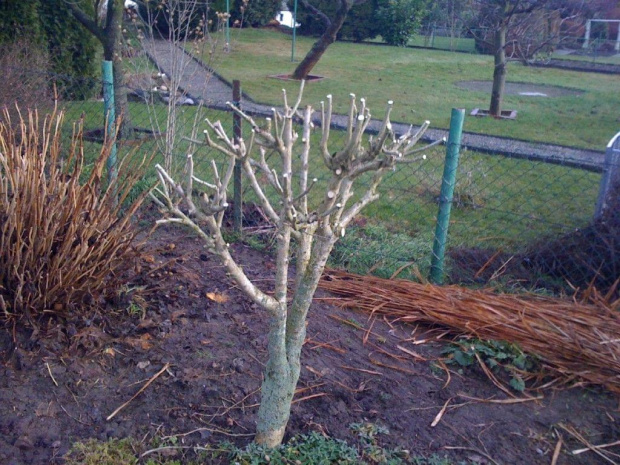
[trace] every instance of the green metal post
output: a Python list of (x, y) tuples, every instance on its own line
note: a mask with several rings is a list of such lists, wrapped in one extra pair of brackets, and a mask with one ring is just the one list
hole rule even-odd
[(113, 65), (112, 61), (103, 60), (102, 63), (103, 85), (104, 108), (105, 118), (105, 129), (108, 140), (114, 140), (110, 149), (110, 155), (107, 161), (108, 182), (111, 183), (115, 181), (117, 177), (117, 147), (115, 139), (116, 135), (116, 120), (115, 109), (114, 92)]
[(452, 109), (449, 135), (446, 152), (446, 157), (439, 200), (439, 207), (433, 249), (429, 281), (436, 284), (442, 284), (444, 277), (444, 261), (451, 209), (459, 159), (459, 154), (465, 110), (463, 109)]
[(297, 0), (295, 0), (294, 4), (293, 25), (292, 49), (291, 56), (291, 62), (295, 61), (294, 55), (295, 57), (296, 37), (296, 29), (297, 19), (296, 21), (297, 13)]
[[(243, 207), (242, 184), (242, 169), (240, 161), (235, 162), (233, 177), (234, 187), (233, 226), (235, 232), (240, 234), (242, 231), (242, 215)], [(241, 116), (236, 113), (233, 113), (233, 134), (235, 143), (239, 142), (242, 136), (242, 121)], [(233, 104), (239, 108), (241, 107), (241, 85), (239, 80), (233, 80)]]
[(230, 49), (230, 0), (226, 0), (226, 11), (227, 15), (226, 22), (226, 50), (229, 51)]

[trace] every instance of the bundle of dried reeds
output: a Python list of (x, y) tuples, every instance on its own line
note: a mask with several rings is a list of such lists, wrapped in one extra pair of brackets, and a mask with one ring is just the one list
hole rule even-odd
[(604, 299), (598, 299), (595, 304), (533, 295), (509, 295), (496, 293), (491, 290), (472, 290), (457, 286), (437, 286), (402, 280), (389, 280), (368, 276), (362, 276), (329, 269), (325, 274), (319, 286), (342, 297), (334, 303), (346, 307), (355, 307), (374, 314), (383, 314), (393, 319), (408, 322), (422, 322), (442, 325), (461, 333), (471, 334), (482, 339), (503, 340), (518, 344), (524, 351), (537, 355), (545, 366), (564, 379), (602, 385), (616, 393), (620, 393), (620, 314), (617, 309), (618, 301), (613, 305), (604, 303)]

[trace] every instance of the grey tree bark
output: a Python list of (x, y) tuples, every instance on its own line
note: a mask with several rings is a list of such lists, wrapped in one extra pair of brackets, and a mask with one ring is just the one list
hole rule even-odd
[(101, 0), (93, 0), (94, 17), (86, 14), (75, 1), (67, 0), (66, 2), (74, 17), (90, 32), (98, 39), (103, 48), (104, 60), (113, 62), (114, 95), (116, 116), (123, 118), (117, 135), (117, 139), (124, 139), (129, 136), (132, 128), (127, 103), (127, 92), (121, 62), (120, 50), (124, 5), (123, 0), (108, 0), (104, 15), (100, 19), (99, 14)]
[(506, 37), (507, 27), (502, 25), (495, 30), (494, 39), (494, 68), (492, 89), (489, 114), (496, 117), (501, 117), (502, 104), (505, 89), (507, 60), (506, 57)]
[[(425, 158), (411, 156), (429, 147), (414, 148), (428, 126), (428, 121), (416, 132), (411, 131), (396, 139), (390, 121), (391, 101), (378, 135), (365, 142), (364, 133), (372, 118), (363, 98), (358, 101), (351, 95), (348, 127), (343, 145), (336, 151), (329, 147), (332, 100), (328, 95), (327, 104), (321, 103), (321, 141), (317, 152), (322, 158), (331, 177), (323, 187), (322, 199), (313, 209), (308, 200), (308, 193), (319, 185), (317, 178), (309, 180), (309, 162), (312, 121), (312, 109), (308, 107), (300, 114), (301, 91), (296, 103), (290, 107), (284, 92), (284, 109), (280, 112), (274, 109), (265, 127), (261, 127), (249, 116), (230, 104), (232, 109), (249, 122), (253, 130), (249, 143), (228, 136), (220, 122), (207, 122), (210, 130), (205, 131), (205, 144), (226, 155), (229, 161), (222, 177), (213, 162), (213, 182), (209, 183), (194, 177), (193, 156), (188, 154), (184, 180), (178, 184), (160, 164), (156, 166), (161, 183), (152, 197), (166, 215), (157, 224), (173, 223), (188, 226), (201, 237), (209, 250), (217, 255), (242, 290), (269, 314), (268, 359), (264, 373), (257, 427), (256, 442), (273, 448), (281, 443), (290, 414), (290, 409), (300, 372), (301, 351), (306, 335), (306, 321), (312, 300), (328, 258), (336, 241), (345, 234), (347, 226), (364, 207), (378, 198), (377, 189), (385, 172), (395, 167), (399, 163), (415, 163)], [(251, 282), (232, 256), (222, 234), (223, 213), (227, 206), (227, 191), (236, 161), (240, 162), (263, 210), (275, 226), (277, 241), (275, 292), (270, 295)], [(293, 289), (288, 289), (289, 266), (293, 257), (292, 240), (296, 243), (295, 252), (296, 274)], [(266, 152), (275, 151), (279, 156), (279, 173), (268, 162)], [(295, 127), (294, 120), (301, 116), (303, 122), (301, 141)], [(209, 191), (194, 198), (194, 183)], [(351, 201), (354, 186), (362, 193), (355, 202)], [(371, 179), (363, 184), (358, 179), (365, 173), (371, 173)], [(257, 179), (259, 175), (267, 180), (267, 187)], [(212, 139), (210, 133), (215, 133), (216, 140)]]

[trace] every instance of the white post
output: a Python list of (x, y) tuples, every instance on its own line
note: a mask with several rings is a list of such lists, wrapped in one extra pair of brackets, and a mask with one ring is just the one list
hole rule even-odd
[(614, 195), (614, 189), (620, 182), (620, 131), (611, 139), (607, 146), (604, 169), (600, 184), (599, 193), (596, 206), (595, 215), (595, 219), (599, 219), (609, 205), (612, 199), (611, 196)]
[(616, 52), (620, 52), (620, 21), (618, 24), (618, 30), (616, 42), (614, 48), (614, 49)]
[(591, 20), (588, 20), (586, 24), (585, 38), (582, 48), (586, 49), (589, 47), (589, 43), (591, 28)]

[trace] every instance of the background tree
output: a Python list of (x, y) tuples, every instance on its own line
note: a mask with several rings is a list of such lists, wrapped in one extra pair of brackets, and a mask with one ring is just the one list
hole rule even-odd
[[(376, 11), (378, 7), (379, 0), (369, 0), (361, 4), (353, 5), (349, 11), (341, 28), (337, 35), (337, 39), (350, 39), (358, 42), (367, 39), (371, 39), (379, 35), (379, 30), (376, 18)], [(300, 3), (298, 7), (297, 21), (301, 24), (298, 28), (298, 33), (303, 35), (320, 36), (325, 30), (325, 24), (318, 16), (314, 15), (312, 11), (307, 9)], [(335, 15), (337, 3), (330, 0), (315, 0), (311, 3), (330, 18)], [(294, 6), (294, 2), (289, 0), (288, 4), (289, 10), (293, 11)]]
[[(494, 58), (493, 82), (489, 112), (490, 116), (501, 117), (501, 112), (506, 80), (508, 56), (507, 50), (513, 52), (519, 49), (523, 50), (527, 47), (519, 45), (518, 37), (531, 38), (532, 34), (541, 32), (534, 26), (541, 18), (543, 14), (546, 19), (554, 15), (559, 18), (574, 14), (575, 8), (579, 8), (580, 3), (576, 4), (562, 0), (476, 0), (479, 14), (478, 27), (487, 32), (484, 36), (477, 34), (476, 40), (482, 43), (492, 51)], [(537, 48), (553, 40), (553, 35), (545, 35), (544, 41), (537, 40)], [(511, 31), (515, 32), (513, 38), (509, 35)]]
[[(311, 145), (312, 109), (308, 106), (303, 112), (301, 139), (296, 131), (301, 95), (295, 104), (289, 107), (285, 93), (283, 114), (275, 110), (266, 125), (259, 125), (250, 117), (232, 106), (253, 128), (249, 142), (228, 137), (220, 121), (208, 124), (217, 141), (206, 132), (206, 144), (216, 149), (229, 159), (222, 173), (213, 162), (213, 182), (209, 183), (194, 177), (192, 156), (188, 155), (184, 179), (177, 183), (165, 169), (157, 165), (160, 184), (153, 197), (167, 216), (157, 222), (179, 224), (190, 228), (203, 240), (208, 250), (217, 255), (238, 285), (255, 303), (263, 308), (269, 317), (268, 358), (264, 373), (258, 417), (256, 442), (273, 448), (281, 443), (289, 417), (291, 404), (299, 376), (301, 351), (306, 335), (306, 318), (320, 278), (332, 249), (357, 214), (367, 205), (379, 197), (376, 190), (384, 174), (398, 163), (417, 162), (411, 155), (420, 149), (413, 148), (428, 126), (428, 121), (415, 133), (410, 131), (398, 139), (394, 136), (389, 118), (392, 102), (388, 106), (385, 118), (377, 135), (365, 142), (364, 133), (372, 118), (363, 98), (358, 103), (352, 95), (345, 141), (335, 150), (329, 145), (332, 104), (330, 95), (326, 107), (322, 104), (321, 140), (317, 155), (321, 157), (330, 174), (318, 204), (311, 205), (307, 193), (318, 188), (318, 180), (309, 176)], [(277, 251), (274, 293), (267, 293), (251, 281), (233, 257), (222, 233), (222, 223), (228, 203), (227, 192), (236, 162), (240, 163), (263, 210), (276, 228)], [(289, 300), (289, 266), (295, 262), (295, 279)], [(266, 153), (276, 153), (278, 170), (272, 165)], [(371, 176), (363, 184), (359, 178), (365, 174)], [(195, 197), (197, 188), (207, 191)]]
[(377, 25), (379, 32), (386, 43), (390, 45), (401, 46), (406, 46), (410, 38), (414, 33), (420, 22), (422, 14), (426, 12), (426, 0), (384, 0), (380, 2), (380, 7), (377, 12)]
[[(99, 0), (83, 0), (79, 1), (63, 0), (76, 20), (98, 40), (103, 48), (103, 59), (113, 63), (113, 74), (114, 88), (115, 110), (117, 117), (122, 117), (122, 124), (117, 134), (118, 138), (123, 139), (129, 137), (131, 130), (130, 116), (128, 111), (127, 98), (127, 90), (125, 84), (121, 60), (123, 15), (124, 11), (124, 0), (108, 0), (103, 2)], [(100, 7), (103, 7), (103, 12), (99, 15)]]
[(308, 78), (307, 77), (331, 44), (336, 41), (339, 32), (343, 25), (348, 13), (354, 5), (358, 5), (363, 3), (367, 0), (338, 0), (334, 2), (336, 8), (333, 15), (329, 16), (315, 6), (308, 0), (300, 0), (301, 5), (310, 12), (323, 23), (325, 28), (322, 34), (296, 68), (292, 74), (292, 78), (300, 80)]

